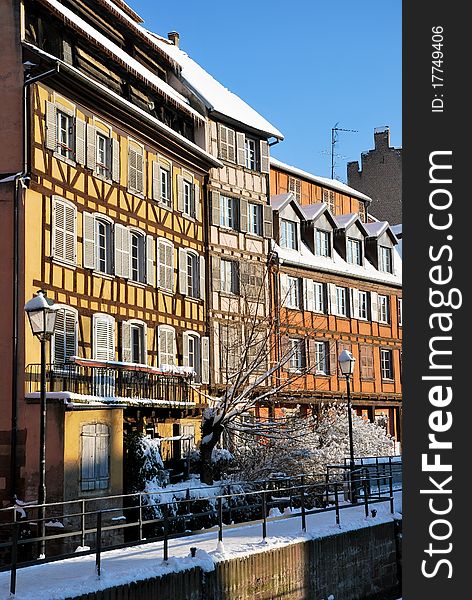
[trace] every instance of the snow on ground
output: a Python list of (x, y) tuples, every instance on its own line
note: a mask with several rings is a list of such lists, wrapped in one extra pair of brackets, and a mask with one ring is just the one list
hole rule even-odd
[[(301, 517), (286, 518), (274, 517), (268, 521), (268, 536), (265, 543), (262, 539), (262, 524), (243, 525), (223, 530), (223, 544), (218, 544), (217, 530), (213, 529), (194, 536), (169, 541), (169, 559), (167, 563), (163, 562), (163, 542), (151, 543), (133, 547), (103, 552), (101, 557), (102, 573), (100, 580), (95, 573), (95, 555), (80, 557), (19, 569), (17, 575), (17, 592), (14, 600), (62, 600), (69, 596), (83, 594), (134, 581), (185, 570), (198, 566), (207, 571), (213, 570), (216, 562), (226, 559), (259, 552), (309, 539), (313, 539), (346, 531), (366, 527), (390, 520), (401, 512), (401, 492), (395, 492), (395, 514), (391, 515), (388, 501), (376, 504), (377, 516), (365, 518), (364, 505), (342, 509), (340, 517), (341, 525), (336, 527), (334, 511), (307, 516), (307, 533), (301, 532)], [(1, 572), (0, 577), (0, 600), (9, 599), (10, 572)], [(190, 547), (197, 547), (195, 559), (190, 556)]]

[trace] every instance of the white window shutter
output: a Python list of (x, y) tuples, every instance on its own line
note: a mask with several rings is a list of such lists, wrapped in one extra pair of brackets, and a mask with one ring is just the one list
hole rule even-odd
[(113, 138), (111, 143), (112, 149), (112, 181), (120, 183), (120, 143), (118, 139)]
[(76, 229), (76, 222), (77, 216), (75, 207), (68, 204), (65, 205), (64, 234), (64, 258), (71, 263), (76, 264), (77, 258)]
[(236, 162), (236, 146), (235, 131), (232, 129), (226, 128), (227, 134), (228, 151), (227, 160), (231, 162)]
[(220, 124), (218, 124), (218, 157), (224, 160), (228, 159), (227, 158), (227, 128)]
[(269, 146), (266, 141), (262, 140), (260, 143), (260, 164), (262, 173), (269, 173), (270, 169), (269, 152)]
[(313, 280), (304, 278), (303, 281), (303, 288), (305, 304), (305, 310), (312, 312), (316, 311), (315, 310), (314, 284)]
[(209, 384), (210, 380), (210, 352), (209, 337), (201, 337), (201, 347), (202, 369), (201, 382), (204, 384)]
[(152, 166), (152, 198), (158, 202), (161, 198), (161, 185), (160, 166), (157, 161), (153, 161)]
[(327, 283), (328, 291), (328, 313), (331, 314), (338, 315), (337, 302), (336, 285), (331, 283)]
[(183, 212), (184, 208), (184, 179), (181, 175), (177, 175), (177, 196), (178, 204), (177, 202), (178, 210), (182, 212)]
[(96, 269), (95, 240), (95, 219), (92, 213), (83, 212), (83, 268)]
[(86, 161), (86, 123), (81, 119), (77, 118), (75, 122), (76, 144), (75, 142), (76, 160), (80, 165), (85, 165)]
[(58, 309), (56, 315), (56, 321), (54, 330), (54, 334), (52, 338), (52, 362), (57, 364), (61, 364), (65, 362), (65, 339), (66, 335), (65, 314), (65, 309)]
[(96, 128), (91, 124), (87, 124), (87, 139), (86, 162), (86, 166), (95, 172), (96, 170)]
[(83, 425), (82, 430), (81, 439), (82, 443), (81, 454), (81, 490), (93, 490), (95, 487), (94, 475), (95, 455), (95, 427), (92, 423), (91, 425)]
[(144, 156), (142, 150), (136, 154), (136, 190), (141, 193), (144, 193)]
[(240, 132), (236, 133), (237, 156), (237, 164), (241, 166), (245, 166), (245, 134), (243, 133), (238, 133)]
[(205, 300), (205, 296), (206, 288), (205, 283), (206, 279), (205, 274), (205, 257), (200, 255), (199, 260), (199, 295), (200, 299)]
[(376, 292), (371, 292), (370, 296), (371, 302), (371, 319), (374, 323), (379, 321), (378, 308), (378, 293)]
[(127, 227), (120, 224), (115, 224), (114, 229), (114, 238), (115, 246), (114, 251), (115, 275), (125, 278), (129, 278), (130, 264), (130, 233)]
[(147, 364), (148, 357), (147, 346), (147, 324), (143, 323), (142, 327), (143, 335), (143, 360), (144, 364)]
[(273, 216), (272, 209), (270, 205), (263, 205), (263, 233), (264, 237), (269, 238), (273, 238)]
[(122, 362), (131, 362), (132, 357), (131, 340), (131, 324), (127, 321), (122, 321)]
[(280, 302), (282, 306), (287, 306), (289, 303), (289, 284), (287, 275), (281, 272), (280, 277)]
[(46, 104), (46, 123), (45, 142), (46, 148), (51, 150), (56, 151), (57, 147), (57, 108), (55, 104), (47, 101)]
[(247, 232), (248, 230), (248, 203), (247, 199), (241, 198), (240, 201), (240, 231), (243, 232)]
[(220, 226), (220, 196), (219, 192), (215, 191), (211, 191), (211, 203), (212, 225)]
[(350, 289), (351, 299), (351, 317), (357, 319), (359, 318), (359, 290), (356, 288), (352, 288)]
[(94, 359), (107, 361), (114, 360), (115, 356), (114, 323), (115, 325), (114, 319), (107, 315), (93, 315), (94, 342), (93, 355)]
[(179, 248), (179, 292), (183, 295), (188, 295), (187, 272), (187, 250), (183, 248)]
[(183, 347), (183, 366), (188, 367), (189, 365), (189, 334), (188, 332), (184, 332), (182, 337)]
[(195, 210), (195, 218), (198, 220), (202, 220), (201, 207), (202, 206), (201, 199), (201, 190), (200, 186), (196, 181), (194, 184), (194, 188)]
[(155, 286), (156, 281), (156, 277), (155, 273), (156, 269), (156, 259), (155, 261), (156, 244), (155, 240), (152, 236), (148, 235), (146, 237), (146, 281), (148, 285)]
[(95, 443), (96, 447), (95, 456), (96, 463), (95, 464), (95, 480), (96, 482), (95, 487), (99, 489), (107, 489), (109, 480), (109, 433), (108, 426), (104, 424), (96, 424), (96, 434)]

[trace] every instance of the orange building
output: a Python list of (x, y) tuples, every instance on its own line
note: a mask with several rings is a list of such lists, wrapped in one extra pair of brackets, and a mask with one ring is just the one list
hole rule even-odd
[[(272, 266), (272, 289), (275, 306), (279, 307), (277, 335), (279, 341), (277, 345), (278, 360), (287, 355), (291, 355), (279, 374), (280, 379), (289, 378), (293, 380), (278, 399), (280, 404), (290, 406), (301, 405), (303, 412), (324, 402), (345, 399), (346, 383), (339, 370), (338, 357), (343, 348), (350, 350), (356, 358), (355, 370), (351, 385), (351, 399), (358, 414), (385, 424), (388, 432), (399, 441), (401, 437), (401, 356), (402, 322), (401, 259), (395, 248), (397, 241), (387, 222), (364, 223), (368, 198), (358, 198), (359, 194), (341, 183), (314, 177), (301, 179), (301, 200), (297, 201), (294, 192), (279, 193), (287, 188), (292, 172), (284, 169), (279, 161), (272, 161), (275, 166), (271, 171), (272, 190), (280, 192), (271, 196), (274, 219), (274, 240)], [(334, 195), (334, 211), (320, 200), (332, 191)], [(336, 213), (336, 206), (339, 210), (350, 209), (350, 214)]]

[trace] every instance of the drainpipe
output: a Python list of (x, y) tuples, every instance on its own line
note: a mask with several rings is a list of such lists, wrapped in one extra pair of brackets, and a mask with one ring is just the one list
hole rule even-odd
[[(30, 126), (30, 117), (29, 104), (30, 100), (29, 87), (32, 84), (56, 74), (60, 70), (57, 63), (54, 68), (34, 76), (30, 76), (28, 72), (26, 73), (23, 88), (23, 170), (13, 176), (14, 186), (13, 244), (13, 317), (12, 338), (13, 342), (12, 355), (12, 386), (11, 429), (10, 483), (10, 501), (15, 504), (17, 496), (17, 472), (18, 468), (17, 459), (18, 435), (18, 386), (19, 352), (18, 348), (19, 340), (18, 334), (20, 318), (19, 293), (19, 266), (20, 248), (19, 244), (20, 234), (20, 220), (19, 216), (20, 206), (24, 191), (29, 187), (30, 177), (29, 173), (30, 157), (30, 146), (29, 142)], [(29, 70), (35, 65), (31, 63), (25, 63), (24, 67)]]

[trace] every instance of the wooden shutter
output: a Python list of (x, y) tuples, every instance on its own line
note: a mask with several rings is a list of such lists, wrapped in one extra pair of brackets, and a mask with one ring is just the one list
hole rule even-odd
[(269, 146), (266, 141), (260, 140), (260, 157), (261, 173), (269, 173), (270, 168), (269, 151)]
[(189, 334), (188, 332), (184, 332), (182, 337), (183, 347), (183, 354), (182, 358), (183, 362), (183, 366), (188, 367), (189, 365)]
[(201, 380), (202, 384), (210, 384), (210, 344), (209, 337), (201, 337), (201, 353), (202, 367), (201, 372), (202, 370)]
[(152, 161), (152, 198), (158, 202), (161, 198), (161, 181), (160, 166), (157, 161)]
[(131, 324), (127, 321), (122, 321), (122, 362), (131, 362), (132, 358), (131, 337)]
[(351, 306), (351, 317), (357, 319), (359, 319), (359, 290), (356, 288), (351, 288), (350, 290)]
[(81, 439), (82, 444), (81, 453), (81, 488), (83, 491), (95, 489), (95, 475), (94, 471), (95, 461), (95, 425), (93, 424), (82, 426)]
[(337, 375), (338, 364), (337, 345), (334, 340), (327, 340), (326, 343), (326, 350), (328, 355), (329, 365), (329, 375)]
[(76, 207), (60, 200), (53, 196), (52, 201), (52, 213), (51, 254), (55, 259), (64, 260), (72, 264), (76, 264)]
[(287, 306), (289, 302), (289, 282), (288, 277), (285, 273), (281, 273), (280, 276), (280, 305), (283, 306)]
[(115, 224), (114, 229), (115, 253), (114, 251), (115, 275), (125, 278), (129, 278), (130, 274), (130, 232), (127, 227), (120, 224)]
[(203, 300), (205, 300), (205, 290), (206, 292), (205, 285), (206, 278), (205, 275), (205, 257), (200, 255), (199, 260), (199, 298)]
[(227, 135), (227, 128), (220, 124), (218, 124), (218, 157), (221, 159), (226, 160), (228, 155), (227, 150), (227, 142), (228, 144)]
[(195, 218), (198, 220), (202, 220), (201, 207), (202, 206), (201, 199), (201, 193), (200, 186), (196, 181), (194, 184), (194, 189), (195, 211)]
[(235, 131), (231, 129), (227, 128), (226, 127), (227, 133), (227, 142), (228, 146), (227, 155), (227, 160), (231, 162), (236, 162), (236, 146)]
[(338, 314), (337, 305), (336, 285), (331, 283), (327, 283), (328, 301), (328, 313), (330, 314), (334, 314), (334, 315)]
[(360, 375), (361, 379), (374, 379), (374, 361), (373, 346), (360, 345)]
[(241, 198), (240, 201), (240, 231), (243, 232), (247, 232), (248, 230), (248, 203), (247, 199)]
[(57, 309), (53, 339), (52, 350), (52, 362), (56, 364), (60, 364), (64, 363), (66, 358), (65, 353), (66, 322), (65, 315), (65, 309)]
[(273, 216), (272, 209), (270, 205), (263, 205), (263, 233), (264, 237), (268, 238), (272, 238), (273, 234)]
[(129, 145), (128, 150), (128, 189), (135, 190), (137, 189), (137, 154), (136, 150)]
[(55, 104), (50, 102), (46, 101), (46, 121), (45, 144), (46, 148), (51, 150), (56, 151), (57, 147), (57, 108)]
[(81, 119), (76, 119), (75, 123), (76, 143), (75, 141), (76, 160), (79, 164), (84, 165), (86, 164), (86, 123)]
[(114, 360), (115, 356), (114, 324), (114, 319), (106, 315), (94, 315), (93, 319), (94, 339), (94, 347), (93, 358), (99, 360)]
[(158, 245), (158, 286), (169, 290), (173, 290), (174, 255), (174, 251), (173, 244), (163, 240), (159, 240)]
[(120, 143), (118, 139), (111, 139), (112, 159), (112, 181), (120, 183)]
[(96, 170), (96, 128), (91, 124), (87, 124), (87, 138), (86, 161), (86, 166), (95, 172)]
[(187, 269), (187, 250), (183, 248), (179, 248), (179, 291), (183, 296), (188, 294)]
[(95, 219), (92, 213), (83, 212), (83, 268), (96, 269), (95, 241)]
[(245, 158), (245, 134), (243, 133), (239, 133), (239, 131), (236, 135), (237, 157), (237, 164), (241, 166), (245, 166), (246, 163)]
[(370, 296), (371, 304), (371, 319), (374, 323), (379, 321), (378, 308), (378, 293), (376, 292), (371, 292)]
[(107, 425), (98, 423), (96, 426), (96, 432), (95, 443), (96, 447), (95, 454), (95, 458), (96, 462), (95, 467), (95, 471), (96, 487), (99, 489), (107, 489), (109, 480), (109, 429)]
[(211, 190), (211, 208), (212, 220), (212, 224), (218, 226), (220, 225), (220, 196), (219, 192)]
[(304, 278), (303, 282), (304, 302), (305, 310), (313, 312), (315, 311), (314, 281), (313, 280)]
[(212, 284), (211, 289), (218, 292), (221, 291), (221, 259), (217, 256), (211, 256), (212, 278)]
[(183, 212), (184, 210), (184, 179), (182, 175), (177, 175), (177, 206), (179, 211)]
[(155, 255), (156, 253), (155, 240), (152, 236), (146, 235), (146, 281), (148, 285), (155, 286), (156, 278), (155, 274), (156, 268), (156, 264)]
[(136, 191), (141, 192), (139, 193), (144, 193), (144, 156), (143, 151), (140, 147), (140, 150), (136, 152)]

